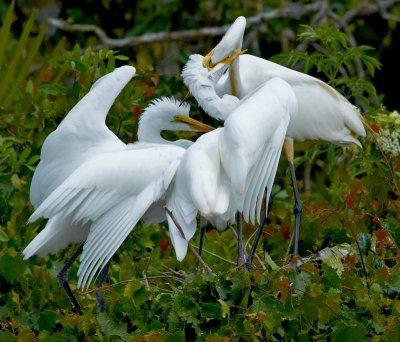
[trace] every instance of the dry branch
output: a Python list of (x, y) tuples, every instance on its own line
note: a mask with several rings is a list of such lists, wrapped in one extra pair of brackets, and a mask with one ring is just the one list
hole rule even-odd
[[(148, 33), (141, 36), (128, 37), (124, 38), (110, 38), (104, 30), (98, 26), (94, 25), (80, 24), (72, 24), (65, 20), (53, 18), (49, 18), (48, 21), (50, 25), (64, 31), (77, 32), (82, 32), (95, 33), (103, 46), (114, 47), (135, 46), (159, 42), (164, 42), (182, 40), (189, 40), (198, 39), (204, 37), (209, 37), (220, 36), (224, 34), (230, 25), (219, 26), (168, 32)], [(270, 10), (247, 18), (247, 26), (255, 26), (272, 19), (285, 18), (292, 18), (297, 19), (309, 13), (317, 11), (320, 7), (320, 2), (318, 1), (309, 5), (296, 4), (292, 4), (282, 8)]]
[[(114, 47), (135, 46), (160, 42), (165, 42), (183, 40), (191, 40), (206, 37), (211, 37), (220, 36), (224, 34), (230, 25), (219, 26), (168, 32), (146, 33), (141, 36), (137, 36), (121, 38), (110, 38), (104, 30), (98, 26), (94, 25), (80, 24), (72, 24), (65, 20), (53, 18), (49, 18), (48, 21), (50, 25), (64, 31), (94, 33), (99, 38), (102, 46)], [(328, 3), (324, 0), (320, 0), (306, 5), (294, 3), (282, 8), (269, 10), (247, 18), (247, 26), (257, 26), (266, 21), (274, 19), (285, 18), (289, 18), (298, 19), (307, 14), (315, 12), (318, 22), (322, 19), (328, 11)], [(341, 19), (340, 26), (345, 25), (358, 16), (363, 16), (378, 13), (386, 20), (400, 21), (400, 17), (392, 14), (388, 12), (388, 9), (400, 0), (386, 0), (373, 2), (363, 1), (358, 7), (347, 12)]]

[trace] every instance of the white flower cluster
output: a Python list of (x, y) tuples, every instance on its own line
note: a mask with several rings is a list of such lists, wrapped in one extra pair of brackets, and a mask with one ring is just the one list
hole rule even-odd
[(400, 132), (391, 131), (387, 129), (383, 129), (380, 133), (378, 140), (379, 146), (381, 147), (382, 151), (388, 154), (393, 156), (397, 156), (400, 155)]
[(392, 156), (400, 156), (400, 112), (395, 111), (387, 115), (382, 115), (384, 114), (378, 116), (378, 121), (381, 127), (377, 141), (382, 151)]

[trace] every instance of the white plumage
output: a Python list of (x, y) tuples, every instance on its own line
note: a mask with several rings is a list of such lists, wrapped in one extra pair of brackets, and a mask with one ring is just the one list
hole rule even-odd
[(224, 123), (224, 129), (219, 142), (219, 146), (223, 165), (230, 179), (238, 211), (242, 212), (245, 220), (253, 223), (260, 222), (261, 203), (266, 186), (267, 188), (267, 202), (269, 198), (287, 128), (291, 118), (297, 114), (297, 101), (292, 89), (286, 82), (278, 78), (272, 78), (242, 100), (239, 105), (231, 114)]
[[(354, 136), (365, 136), (365, 130), (361, 120), (360, 111), (337, 91), (325, 83), (311, 76), (307, 75), (255, 56), (245, 54), (238, 57), (230, 67), (235, 77), (237, 96), (242, 98), (267, 81), (275, 77), (279, 77), (289, 83), (292, 87), (297, 99), (299, 110), (297, 115), (292, 118), (289, 124), (287, 135), (297, 141), (310, 140), (323, 140), (338, 144), (348, 144), (353, 143), (360, 145), (359, 141)], [(224, 81), (230, 83), (230, 77)]]
[(254, 223), (260, 219), (261, 205), (265, 186), (270, 193), (287, 128), (291, 115), (296, 115), (297, 103), (291, 87), (284, 80), (274, 79), (261, 86), (240, 102), (234, 96), (219, 98), (215, 91), (212, 75), (202, 65), (202, 56), (192, 55), (182, 73), (183, 80), (199, 103), (206, 103), (205, 110), (209, 115), (219, 118), (226, 118), (224, 126), (199, 138), (186, 152), (178, 169), (175, 182), (166, 204), (185, 234), (184, 239), (172, 219), (168, 218), (171, 238), (180, 261), (186, 254), (189, 239), (194, 235), (196, 228), (196, 218), (197, 212), (219, 228), (224, 228), (237, 211), (243, 212), (245, 219)]
[[(336, 90), (324, 82), (316, 78), (255, 56), (247, 54), (243, 54), (234, 59), (225, 75), (220, 78), (216, 86), (217, 93), (221, 96), (232, 94), (241, 99), (272, 78), (278, 77), (289, 83), (295, 93), (298, 103), (298, 113), (291, 118), (286, 135), (298, 141), (309, 140), (323, 140), (342, 145), (354, 143), (361, 146), (356, 136), (364, 137), (366, 134), (358, 108), (353, 105), (342, 95)], [(245, 25), (244, 17), (239, 17), (232, 25), (220, 42), (209, 54), (212, 65), (211, 72), (220, 63), (237, 53), (237, 49), (241, 47)]]
[(30, 197), (32, 203), (35, 208), (83, 162), (98, 152), (115, 151), (120, 150), (124, 145), (112, 131), (107, 128), (105, 121), (108, 112), (118, 95), (135, 74), (135, 68), (128, 66), (123, 66), (97, 80), (90, 90), (71, 110), (57, 128), (44, 141), (41, 152), (41, 159), (36, 169), (31, 182)]
[(196, 130), (185, 123), (173, 122), (175, 115), (188, 116), (190, 108), (185, 104), (181, 105), (173, 99), (164, 98), (153, 102), (144, 112), (139, 123), (138, 134), (140, 141), (134, 144), (126, 145), (115, 136), (105, 125), (105, 118), (112, 103), (124, 86), (134, 74), (134, 67), (123, 67), (103, 77), (95, 83), (91, 90), (71, 111), (56, 130), (46, 139), (42, 153), (42, 158), (30, 192), (36, 209), (30, 218), (30, 222), (42, 217), (50, 218), (45, 228), (27, 247), (23, 252), (26, 259), (34, 254), (44, 255), (55, 252), (72, 242), (85, 242), (80, 264), (78, 286), (85, 287), (89, 285), (95, 276), (106, 264), (141, 217), (153, 222), (159, 222), (165, 219), (162, 201), (175, 173), (185, 149), (179, 146), (189, 146), (191, 142), (184, 140), (172, 142), (163, 139), (160, 135), (161, 130)]
[[(211, 72), (215, 68), (220, 69), (220, 63), (230, 63), (229, 69), (219, 80), (215, 88), (219, 96), (234, 95), (241, 99), (246, 98), (256, 89), (267, 82), (275, 78), (279, 78), (287, 82), (292, 88), (294, 94), (297, 99), (298, 111), (291, 115), (286, 132), (286, 146), (285, 150), (289, 163), (295, 202), (294, 212), (295, 216), (294, 239), (294, 254), (298, 255), (299, 230), (301, 222), (302, 207), (298, 190), (294, 164), (293, 140), (299, 141), (308, 140), (323, 140), (340, 145), (356, 144), (361, 147), (358, 136), (364, 137), (366, 134), (359, 110), (337, 91), (325, 83), (318, 79), (271, 62), (251, 55), (241, 54), (236, 47), (241, 47), (245, 25), (242, 20), (240, 25), (235, 22), (226, 34), (229, 38), (224, 37), (221, 41), (206, 57), (203, 62)], [(254, 221), (252, 208), (256, 202), (255, 196), (250, 200), (245, 196), (244, 205), (244, 213), (245, 219), (250, 207), (249, 221)], [(266, 156), (263, 168), (276, 168), (268, 164), (278, 163), (273, 158)], [(257, 174), (254, 174), (252, 183), (259, 184), (260, 180)], [(274, 143), (265, 146), (266, 150), (274, 147)], [(262, 226), (258, 230), (257, 235), (261, 234)], [(251, 263), (252, 254), (247, 261)], [(236, 39), (232, 33), (236, 31)], [(265, 180), (261, 184), (269, 184)], [(255, 251), (255, 244), (251, 251)], [(258, 208), (257, 218), (260, 213)], [(280, 141), (281, 137), (276, 140)]]
[(203, 60), (203, 56), (196, 54), (190, 56), (188, 61), (185, 65), (182, 72), (182, 77), (183, 81), (195, 98), (201, 107), (205, 110), (208, 115), (220, 120), (225, 120), (236, 106), (240, 102), (238, 98), (229, 94), (225, 94), (220, 96), (217, 94), (215, 89), (216, 83), (222, 75), (225, 68), (220, 68), (216, 71), (210, 72), (202, 65)]

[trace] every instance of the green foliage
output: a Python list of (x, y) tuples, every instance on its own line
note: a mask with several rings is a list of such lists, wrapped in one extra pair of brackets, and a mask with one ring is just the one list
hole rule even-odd
[(376, 101), (376, 90), (372, 83), (365, 79), (364, 70), (366, 70), (368, 75), (373, 77), (376, 69), (380, 69), (380, 64), (377, 59), (369, 55), (369, 52), (374, 49), (365, 45), (353, 46), (349, 43), (349, 37), (344, 33), (328, 25), (316, 26), (318, 27), (303, 26), (303, 31), (298, 38), (300, 42), (309, 41), (314, 44), (315, 50), (310, 53), (298, 50), (274, 56), (273, 60), (294, 69), (300, 64), (303, 72), (309, 73), (314, 70), (328, 81), (331, 85), (337, 89), (341, 89), (347, 96), (352, 97), (366, 105), (372, 100)]
[[(212, 267), (213, 273), (202, 272), (191, 254), (181, 263), (177, 263), (164, 225), (136, 228), (113, 259), (108, 284), (103, 287), (108, 313), (97, 314), (94, 289), (82, 292), (76, 290), (76, 264), (70, 273), (72, 287), (84, 309), (84, 316), (73, 315), (68, 300), (58, 285), (56, 275), (72, 248), (52, 256), (22, 260), (21, 251), (43, 226), (44, 222), (26, 225), (32, 210), (29, 200), (29, 185), (45, 137), (53, 131), (68, 111), (85, 94), (96, 79), (109, 72), (118, 64), (130, 62), (122, 53), (106, 49), (97, 51), (77, 45), (71, 48), (62, 40), (53, 47), (43, 40), (44, 27), (36, 24), (33, 13), (17, 36), (12, 30), (13, 3), (5, 13), (0, 33), (0, 86), (0, 341), (127, 340), (183, 341), (196, 339), (209, 341), (246, 340), (300, 340), (363, 341), (367, 339), (396, 341), (400, 335), (400, 219), (399, 215), (400, 139), (397, 133), (400, 121), (399, 114), (380, 107), (371, 79), (379, 63), (369, 55), (371, 48), (349, 45), (348, 35), (327, 26), (305, 27), (298, 45), (306, 39), (317, 45), (303, 53), (298, 49), (274, 58), (282, 63), (316, 74), (364, 106), (370, 133), (362, 142), (364, 149), (336, 147), (326, 144), (306, 148), (296, 159), (304, 208), (301, 238), (302, 265), (297, 272), (289, 267), (287, 254), (293, 221), (291, 213), (293, 203), (285, 163), (281, 163), (273, 193), (274, 202), (254, 271), (246, 272), (235, 267), (236, 245), (231, 229), (219, 234), (214, 229), (207, 232), (204, 259)], [(134, 142), (139, 113), (153, 97), (172, 94), (182, 98), (185, 90), (176, 77), (156, 74), (148, 64), (122, 92), (110, 112), (108, 125), (125, 142)], [(368, 71), (361, 80), (358, 76), (357, 62)], [(149, 22), (142, 30), (159, 28), (160, 23)], [(245, 225), (245, 236), (249, 239), (255, 228)], [(139, 5), (148, 11), (155, 10), (149, 3)], [(170, 14), (156, 7), (157, 13)], [(236, 15), (237, 7), (229, 9)]]

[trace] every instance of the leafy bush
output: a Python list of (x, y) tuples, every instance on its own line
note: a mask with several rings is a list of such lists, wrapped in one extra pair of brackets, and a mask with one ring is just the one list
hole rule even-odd
[[(11, 4), (5, 17), (0, 35), (0, 92), (0, 340), (167, 340), (202, 339), (211, 341), (228, 340), (300, 340), (361, 341), (368, 339), (395, 341), (400, 335), (400, 219), (399, 215), (400, 139), (398, 132), (400, 118), (398, 112), (390, 112), (380, 105), (375, 89), (369, 79), (380, 64), (369, 55), (370, 47), (351, 47), (347, 35), (327, 26), (305, 27), (298, 44), (307, 38), (323, 50), (295, 51), (276, 56), (275, 61), (316, 74), (362, 105), (369, 134), (362, 142), (364, 149), (336, 147), (325, 143), (314, 146), (304, 146), (296, 159), (305, 210), (303, 218), (300, 248), (304, 262), (298, 271), (288, 267), (288, 249), (293, 221), (291, 213), (293, 203), (285, 162), (281, 163), (273, 193), (274, 201), (254, 271), (246, 272), (235, 266), (236, 243), (231, 229), (221, 233), (208, 229), (203, 259), (212, 267), (213, 273), (202, 272), (191, 254), (181, 263), (176, 262), (164, 225), (136, 228), (113, 259), (108, 284), (104, 288), (108, 313), (98, 314), (93, 289), (83, 293), (75, 290), (84, 310), (84, 316), (72, 314), (69, 302), (57, 283), (56, 273), (72, 250), (68, 249), (53, 256), (22, 261), (21, 251), (43, 226), (44, 221), (27, 226), (26, 222), (32, 210), (29, 200), (29, 183), (39, 158), (40, 148), (45, 138), (57, 125), (68, 111), (88, 90), (93, 81), (114, 69), (117, 63), (129, 63), (128, 58), (115, 51), (104, 49), (97, 51), (76, 46), (69, 50), (61, 40), (52, 50), (42, 45), (45, 29), (36, 25), (32, 14), (17, 39), (11, 31), (13, 8)], [(181, 99), (186, 92), (178, 78), (154, 75), (151, 68), (141, 71), (119, 96), (108, 117), (108, 125), (126, 142), (135, 141), (138, 115), (153, 97), (173, 94)], [(368, 73), (360, 79), (357, 69), (360, 62)], [(70, 273), (71, 285), (76, 284), (76, 265)], [(249, 239), (255, 228), (247, 225), (244, 235)]]

